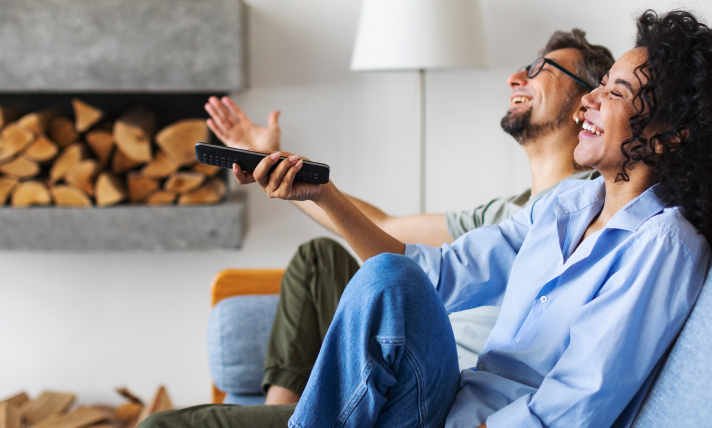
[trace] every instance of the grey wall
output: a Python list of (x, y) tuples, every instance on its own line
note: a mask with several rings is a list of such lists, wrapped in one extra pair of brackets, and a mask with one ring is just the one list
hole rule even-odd
[[(241, 251), (150, 254), (52, 254), (0, 251), (0, 397), (22, 389), (36, 395), (43, 387), (75, 391), (84, 403), (120, 401), (111, 388), (124, 384), (146, 398), (163, 382), (177, 405), (190, 405), (209, 401), (210, 391), (205, 344), (205, 328), (209, 311), (209, 281), (218, 270), (229, 267), (284, 267), (300, 242), (326, 233), (289, 203), (267, 199), (260, 189), (248, 187), (249, 228)], [(336, 186), (395, 215), (417, 213), (416, 73), (352, 73), (348, 68), (361, 0), (249, 0), (251, 88), (235, 97), (239, 105), (262, 125), (271, 109), (282, 109), (283, 147), (330, 165)], [(617, 57), (630, 48), (634, 31), (631, 14), (646, 7), (669, 9), (668, 1), (606, 0), (585, 2), (558, 0), (482, 0), (490, 51), (493, 55), (493, 69), (429, 72), (427, 76), (428, 212), (470, 208), (494, 197), (516, 193), (529, 186), (528, 165), (522, 149), (499, 129), (499, 120), (508, 107), (510, 91), (505, 82), (510, 73), (532, 60), (553, 31), (577, 26), (587, 31), (590, 41), (608, 45)], [(688, 3), (712, 19), (712, 2), (703, 1)]]

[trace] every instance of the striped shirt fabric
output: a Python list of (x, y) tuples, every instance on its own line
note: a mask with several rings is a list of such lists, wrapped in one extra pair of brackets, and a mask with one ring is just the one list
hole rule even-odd
[(459, 390), (447, 420), (446, 427), (474, 427), (486, 422), (488, 428), (513, 427), (609, 427), (636, 393), (683, 324), (703, 283), (710, 249), (706, 240), (682, 215), (679, 207), (666, 207), (651, 188), (622, 208), (604, 227), (578, 244), (592, 219), (601, 211), (606, 193), (602, 177), (592, 181), (566, 180), (554, 191), (499, 225), (478, 228), (439, 248), (407, 244), (405, 254), (419, 263), (436, 287), (448, 311), (458, 311), (485, 305), (502, 305), (500, 316), (475, 367), (461, 372)]

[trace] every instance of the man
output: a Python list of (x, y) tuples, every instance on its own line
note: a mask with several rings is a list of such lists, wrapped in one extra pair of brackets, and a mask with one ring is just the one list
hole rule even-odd
[[(541, 53), (544, 57), (512, 74), (507, 81), (512, 90), (509, 108), (501, 123), (503, 129), (518, 141), (529, 157), (533, 186), (519, 195), (496, 199), (469, 212), (440, 214), (422, 214), (400, 217), (391, 216), (357, 198), (349, 198), (374, 223), (401, 242), (439, 246), (452, 241), (472, 229), (501, 222), (519, 210), (540, 198), (567, 178), (591, 179), (594, 171), (583, 171), (573, 160), (573, 152), (578, 143), (584, 111), (580, 98), (598, 84), (615, 60), (607, 48), (588, 44), (584, 32), (574, 29), (571, 33), (555, 32)], [(334, 241), (321, 239), (303, 245), (290, 263), (283, 279), (280, 300), (266, 356), (263, 386), (267, 394), (266, 404), (297, 403), (306, 383), (344, 288), (358, 268), (357, 262)], [(278, 111), (270, 114), (267, 128), (258, 127), (228, 98), (211, 98), (205, 109), (212, 115), (207, 124), (220, 139), (230, 146), (260, 150), (279, 151)], [(240, 408), (236, 407), (196, 408), (200, 416), (189, 409), (165, 416), (164, 422), (190, 425), (189, 418), (208, 424), (230, 421), (237, 427), (241, 421), (250, 421), (246, 426), (285, 426), (294, 408), (294, 404), (275, 407)], [(499, 307), (483, 307), (450, 315), (457, 344), (461, 370), (473, 366), (497, 318)], [(312, 202), (294, 202), (310, 216), (332, 231), (339, 233), (324, 212)], [(240, 184), (249, 182), (249, 176), (237, 174)]]

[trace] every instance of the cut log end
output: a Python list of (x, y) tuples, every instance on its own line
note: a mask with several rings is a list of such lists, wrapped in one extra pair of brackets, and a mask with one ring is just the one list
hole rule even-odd
[(11, 199), (11, 203), (13, 207), (23, 207), (48, 205), (52, 202), (50, 193), (47, 188), (42, 182), (36, 181), (27, 181), (19, 184), (13, 191)]
[(142, 174), (135, 172), (127, 174), (127, 184), (130, 201), (135, 203), (142, 202), (150, 194), (157, 190), (160, 186), (159, 181), (142, 175)]
[(141, 171), (141, 174), (147, 177), (162, 179), (167, 177), (176, 171), (180, 166), (172, 161), (160, 151), (157, 151), (155, 158), (144, 166)]
[(50, 138), (61, 148), (66, 147), (79, 139), (79, 136), (75, 129), (74, 123), (70, 119), (63, 117), (55, 117), (50, 124), (49, 134)]
[(158, 132), (155, 138), (157, 144), (168, 157), (174, 162), (182, 166), (186, 166), (191, 165), (196, 162), (195, 155), (195, 144), (198, 142), (209, 142), (209, 130), (204, 120), (200, 119), (189, 119), (176, 122), (164, 128)]
[(35, 133), (21, 126), (14, 123), (11, 123), (0, 132), (0, 164), (8, 161), (27, 147), (35, 140)]
[(40, 163), (48, 162), (55, 158), (59, 151), (59, 147), (52, 141), (43, 135), (40, 135), (33, 143), (32, 142), (23, 154), (24, 157), (30, 160)]
[(40, 171), (39, 165), (35, 162), (29, 160), (22, 156), (20, 156), (9, 162), (1, 165), (0, 166), (0, 172), (8, 176), (23, 179), (31, 178), (37, 176)]
[(95, 189), (95, 197), (97, 206), (105, 207), (106, 206), (114, 205), (125, 200), (127, 195), (124, 187), (118, 179), (112, 174), (104, 171), (97, 179)]
[(89, 132), (84, 136), (87, 143), (96, 156), (103, 165), (107, 164), (114, 146), (113, 136), (110, 131), (102, 130), (94, 130)]
[(66, 207), (89, 207), (93, 206), (92, 202), (85, 192), (71, 185), (57, 185), (51, 187), (50, 191), (56, 205)]
[(75, 127), (77, 132), (82, 133), (86, 132), (104, 116), (104, 112), (103, 111), (84, 102), (78, 99), (74, 98), (72, 104), (75, 116)]
[(153, 193), (152, 193), (145, 198), (145, 203), (148, 205), (170, 205), (174, 203), (177, 197), (176, 193), (164, 190), (159, 190)]
[(87, 159), (76, 164), (67, 171), (64, 178), (66, 182), (75, 186), (91, 196), (94, 196), (94, 184), (96, 175), (99, 173), (100, 169), (99, 163), (95, 160)]
[(166, 190), (182, 194), (190, 192), (198, 188), (205, 180), (205, 175), (195, 172), (178, 172), (169, 177), (164, 184), (165, 191)]
[(180, 196), (177, 203), (181, 205), (206, 204), (221, 202), (224, 198), (226, 193), (226, 185), (222, 180), (214, 178), (205, 182), (201, 187), (189, 193)]
[(113, 133), (114, 140), (123, 153), (129, 158), (137, 162), (147, 162), (152, 159), (151, 148), (151, 138), (154, 132), (155, 126), (155, 114), (152, 112), (142, 107), (137, 107), (130, 110), (117, 119), (114, 124)]
[(72, 144), (64, 149), (54, 162), (50, 170), (49, 177), (50, 184), (53, 184), (65, 177), (66, 173), (73, 167), (80, 162), (86, 157), (86, 150), (84, 145), (78, 142)]

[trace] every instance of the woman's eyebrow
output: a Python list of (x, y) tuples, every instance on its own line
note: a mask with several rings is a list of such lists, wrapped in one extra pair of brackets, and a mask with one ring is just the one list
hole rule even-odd
[(631, 84), (627, 81), (622, 79), (616, 79), (615, 82), (615, 84), (620, 84), (624, 86), (632, 93), (633, 91)]

